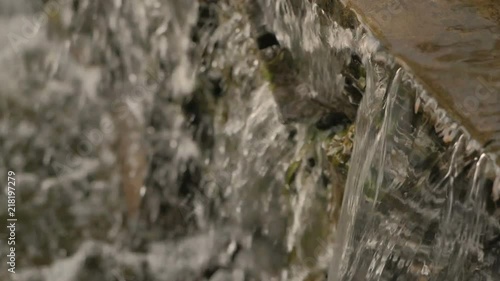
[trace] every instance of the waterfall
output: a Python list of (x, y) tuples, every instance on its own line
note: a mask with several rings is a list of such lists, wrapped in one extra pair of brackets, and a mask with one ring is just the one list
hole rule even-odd
[[(500, 170), (493, 154), (496, 142), (485, 145), (460, 125), (436, 93), (424, 91), (424, 74), (455, 80), (454, 71), (407, 67), (383, 41), (379, 42), (363, 22), (364, 15), (344, 6), (352, 2), (365, 3), (385, 24), (402, 17), (409, 2), (424, 10), (430, 2), (462, 2), (467, 1), (393, 1), (353, 0), (46, 0), (0, 0), (0, 61), (6, 65), (0, 78), (0, 176), (14, 170), (19, 184), (16, 195), (19, 230), (16, 234), (16, 280), (65, 281), (85, 280), (234, 281), (363, 281), (380, 280), (473, 281), (500, 280)], [(481, 21), (467, 27), (447, 19), (454, 36), (414, 46), (401, 39), (397, 46), (425, 62), (440, 58), (439, 68), (454, 60), (473, 62), (473, 70), (500, 70), (492, 59), (497, 53), (488, 52), (490, 36), (471, 36), (466, 43), (449, 49), (452, 40), (492, 26)], [(491, 98), (497, 79), (483, 78), (476, 98), (464, 100), (473, 109)], [(6, 262), (0, 265), (0, 280), (9, 280)], [(8, 220), (8, 208), (0, 208), (0, 220)], [(496, 103), (490, 104), (483, 117), (496, 112)], [(495, 130), (496, 114), (486, 125)], [(493, 19), (495, 15), (486, 8), (480, 12)], [(0, 192), (0, 202), (7, 202), (7, 193)]]
[(447, 145), (438, 141), (429, 120), (422, 113), (420, 96), (414, 92), (402, 68), (389, 75), (388, 82), (379, 78), (372, 62), (366, 59), (367, 83), (365, 95), (358, 112), (354, 145), (334, 248), (334, 255), (329, 273), (329, 281), (384, 280), (474, 280), (479, 273), (477, 265), (483, 262), (486, 250), (484, 246), (491, 237), (492, 228), (498, 231), (498, 222), (492, 222), (488, 220), (487, 205), (490, 200), (492, 184), (487, 175), (494, 179), (493, 162), (489, 155), (475, 151), (471, 146), (467, 134), (456, 132), (453, 141)]

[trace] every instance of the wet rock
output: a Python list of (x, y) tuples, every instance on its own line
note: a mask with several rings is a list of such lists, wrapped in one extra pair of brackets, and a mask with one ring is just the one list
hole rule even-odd
[(325, 93), (320, 90), (315, 89), (314, 85), (307, 82), (302, 76), (308, 75), (306, 73), (302, 73), (296, 60), (291, 53), (290, 49), (280, 44), (275, 34), (269, 31), (259, 20), (262, 16), (262, 11), (257, 1), (248, 1), (246, 4), (250, 20), (253, 24), (252, 28), (252, 32), (257, 44), (262, 64), (262, 68), (263, 74), (269, 82), (273, 93), (273, 96), (279, 108), (281, 120), (285, 123), (294, 122), (315, 123), (323, 117), (329, 114), (343, 115), (352, 121), (355, 116), (356, 108), (352, 101), (356, 99), (359, 103), (361, 89), (355, 92), (351, 82), (348, 86), (353, 89), (346, 91), (350, 94), (343, 96), (342, 89), (330, 88), (329, 93)]

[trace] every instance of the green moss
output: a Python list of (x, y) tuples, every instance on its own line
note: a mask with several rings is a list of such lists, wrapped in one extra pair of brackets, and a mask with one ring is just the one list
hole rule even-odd
[(285, 175), (285, 180), (287, 185), (291, 185), (294, 181), (299, 167), (300, 167), (302, 161), (300, 160), (292, 162), (292, 163), (288, 168)]
[(373, 200), (375, 199), (376, 193), (376, 185), (371, 181), (366, 181), (363, 187), (363, 191), (366, 198)]
[(340, 169), (342, 173), (346, 173), (348, 169), (348, 165), (351, 155), (353, 147), (355, 127), (354, 125), (350, 125), (343, 130), (337, 133), (327, 140), (325, 144), (326, 148), (326, 153), (330, 162), (336, 169)]
[(269, 70), (267, 67), (262, 65), (260, 68), (261, 74), (263, 78), (267, 81), (271, 83), (273, 82), (273, 75)]

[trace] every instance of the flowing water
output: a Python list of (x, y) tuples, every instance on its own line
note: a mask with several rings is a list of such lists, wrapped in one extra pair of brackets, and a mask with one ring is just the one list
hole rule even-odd
[[(343, 99), (343, 89), (359, 85), (364, 99), (349, 101), (359, 107), (356, 119), (325, 130), (306, 122), (283, 125), (273, 96), (279, 88), (266, 76), (253, 35), (254, 25), (241, 1), (221, 0), (67, 1), (61, 0), (33, 6), (26, 1), (0, 1), (1, 39), (0, 62), (13, 66), (0, 74), (0, 128), (1, 174), (14, 169), (19, 176), (20, 188), (18, 250), (16, 280), (220, 280), (476, 280), (497, 280), (500, 276), (498, 211), (490, 195), (500, 183), (492, 158), (459, 125), (453, 122), (407, 71), (400, 69), (364, 27), (352, 24), (352, 17), (342, 14), (338, 1), (257, 0), (262, 9), (259, 19), (293, 55), (301, 85), (307, 85), (324, 100), (334, 104)], [(2, 263), (0, 278), (9, 278)], [(5, 210), (0, 210), (0, 220), (6, 218)]]
[[(353, 155), (349, 172), (333, 262), (330, 271), (330, 280), (496, 280), (499, 272), (486, 260), (490, 250), (488, 246), (498, 232), (498, 221), (490, 221), (487, 204), (491, 201), (490, 196), (493, 182), (487, 179), (487, 174), (495, 178), (494, 162), (485, 154), (480, 154), (474, 151), (467, 136), (459, 133), (449, 138), (449, 143), (446, 147), (438, 146), (428, 133), (430, 120), (425, 120), (414, 105), (420, 97), (411, 96), (411, 86), (401, 69), (391, 76), (387, 84), (378, 87), (373, 68), (367, 67), (367, 89), (359, 111)], [(374, 77), (369, 78), (371, 72)]]

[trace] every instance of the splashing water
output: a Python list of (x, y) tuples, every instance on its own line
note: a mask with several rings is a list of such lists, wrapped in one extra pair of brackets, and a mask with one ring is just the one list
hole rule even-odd
[[(4, 174), (6, 166), (17, 170), (24, 185), (20, 210), (25, 229), (18, 237), (25, 249), (19, 250), (19, 267), (24, 269), (18, 280), (88, 280), (115, 280), (129, 275), (139, 280), (324, 280), (329, 267), (329, 280), (497, 280), (499, 223), (491, 218), (490, 190), (500, 196), (500, 177), (495, 178), (490, 154), (483, 154), (466, 132), (459, 129), (404, 69), (395, 70), (392, 59), (381, 51), (381, 45), (362, 28), (339, 23), (321, 7), (335, 1), (261, 0), (264, 22), (296, 59), (300, 79), (331, 103), (338, 101), (351, 78), (347, 76), (355, 56), (362, 58), (355, 78), (364, 90), (355, 124), (322, 131), (309, 124), (282, 125), (279, 121), (271, 83), (263, 75), (248, 17), (237, 1), (152, 0), (142, 1), (61, 1), (55, 16), (42, 23), (39, 32), (19, 46), (20, 61), (2, 47), (0, 61), (16, 61), (14, 71), (0, 73), (4, 85), (0, 115), (1, 153), (6, 156), (0, 170)], [(42, 7), (0, 1), (1, 13), (24, 11), (5, 21), (14, 26), (23, 21), (24, 14), (41, 13)], [(60, 147), (77, 148), (89, 131), (101, 134), (84, 158)], [(63, 163), (67, 170), (53, 172), (53, 166)], [(103, 272), (84, 267), (97, 262)], [(64, 275), (46, 268), (67, 270)]]

